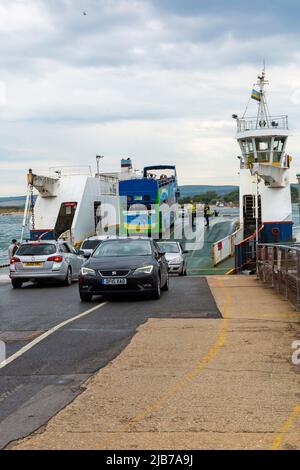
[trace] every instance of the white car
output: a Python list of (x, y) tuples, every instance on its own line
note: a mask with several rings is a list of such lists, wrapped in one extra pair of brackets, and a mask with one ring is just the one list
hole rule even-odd
[(165, 257), (168, 263), (169, 269), (169, 274), (177, 274), (180, 276), (185, 276), (187, 273), (187, 262), (186, 257), (187, 251), (183, 249), (179, 242), (173, 241), (158, 241), (157, 243), (161, 251), (165, 253)]

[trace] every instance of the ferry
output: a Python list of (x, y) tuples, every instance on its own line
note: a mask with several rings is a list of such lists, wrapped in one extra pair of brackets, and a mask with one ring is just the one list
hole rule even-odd
[(251, 98), (258, 103), (257, 113), (255, 117), (247, 117), (245, 112), (241, 118), (235, 114), (231, 115), (237, 124), (236, 138), (241, 151), (239, 172), (240, 176), (240, 225), (243, 235), (243, 240), (236, 246), (236, 269), (239, 273), (249, 261), (255, 259), (255, 246), (257, 242), (268, 243), (288, 243), (293, 241), (293, 231), (292, 208), (290, 185), (290, 170), (292, 158), (286, 151), (289, 132), (288, 115), (271, 115), (269, 109), (266, 98), (266, 87), (269, 83), (264, 69), (258, 77), (255, 87), (252, 91)]

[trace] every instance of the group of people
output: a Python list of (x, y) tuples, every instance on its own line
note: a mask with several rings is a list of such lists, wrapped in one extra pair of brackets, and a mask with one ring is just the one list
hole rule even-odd
[[(153, 173), (149, 173), (147, 176), (147, 178), (153, 179), (157, 179), (158, 177), (157, 175)], [(159, 177), (159, 180), (167, 179), (169, 177), (165, 174), (161, 174)]]
[[(203, 210), (204, 212), (205, 226), (208, 227), (209, 227), (209, 217), (213, 215), (217, 217), (219, 214), (220, 213), (216, 210), (215, 209), (212, 215), (210, 207), (208, 203), (206, 203)], [(192, 210), (192, 224), (194, 227), (197, 214), (197, 210), (196, 205), (193, 205)]]

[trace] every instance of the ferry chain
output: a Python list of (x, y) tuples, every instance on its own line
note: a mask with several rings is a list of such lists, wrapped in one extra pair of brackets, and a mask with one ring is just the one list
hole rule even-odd
[(34, 185), (30, 184), (30, 191), (31, 205), (32, 221), (32, 228), (34, 231), (35, 227), (35, 219), (34, 208), (33, 191), (33, 186)]
[[(30, 191), (31, 203), (32, 221), (32, 227), (34, 230), (35, 226), (34, 207), (33, 192), (33, 185), (30, 185)], [(0, 264), (0, 269), (3, 268), (9, 267), (10, 266), (9, 262), (8, 264)]]

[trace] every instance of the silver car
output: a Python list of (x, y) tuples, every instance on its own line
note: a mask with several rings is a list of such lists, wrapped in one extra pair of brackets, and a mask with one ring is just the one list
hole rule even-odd
[(10, 261), (10, 276), (13, 288), (20, 288), (24, 282), (30, 281), (34, 282), (41, 281), (59, 281), (70, 287), (73, 280), (77, 279), (80, 272), (81, 266), (85, 260), (80, 250), (76, 250), (72, 245), (65, 241), (43, 241), (27, 242), (22, 244)]
[(98, 236), (93, 236), (86, 239), (82, 242), (80, 249), (84, 254), (82, 255), (86, 258), (89, 258), (93, 252), (102, 242), (104, 240), (111, 238), (113, 238), (108, 235), (102, 235)]
[(183, 249), (179, 242), (173, 241), (158, 241), (157, 243), (161, 251), (165, 253), (165, 257), (168, 263), (169, 269), (169, 274), (177, 274), (180, 276), (185, 276), (187, 273), (187, 264), (186, 255), (188, 252)]

